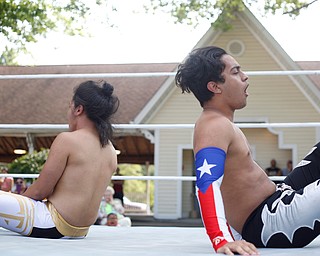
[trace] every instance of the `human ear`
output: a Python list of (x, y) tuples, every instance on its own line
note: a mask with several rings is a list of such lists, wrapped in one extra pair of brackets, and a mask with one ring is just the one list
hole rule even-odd
[(219, 93), (221, 93), (221, 89), (219, 84), (212, 81), (211, 81), (207, 83), (207, 89), (212, 92), (216, 94)]
[(74, 111), (75, 113), (75, 115), (79, 115), (83, 113), (84, 109), (82, 105), (80, 105), (76, 107)]

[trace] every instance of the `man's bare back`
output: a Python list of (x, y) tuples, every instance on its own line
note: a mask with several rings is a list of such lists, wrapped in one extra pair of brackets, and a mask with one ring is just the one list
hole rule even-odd
[(117, 158), (115, 150), (111, 142), (102, 147), (98, 132), (94, 123), (90, 121), (81, 107), (75, 107), (74, 102), (71, 102), (68, 114), (70, 132), (65, 132), (58, 135), (51, 146), (49, 155), (39, 177), (28, 189), (23, 195), (38, 200), (48, 199), (53, 205), (61, 216), (70, 224), (77, 227), (90, 226), (95, 222), (102, 196), (107, 186), (111, 182), (111, 177), (117, 167)]
[[(67, 164), (53, 192), (48, 199), (68, 223), (75, 226), (87, 226), (91, 225), (95, 222), (101, 199), (101, 196), (110, 182), (111, 177), (116, 168), (116, 153), (111, 143), (105, 147), (101, 148), (99, 140), (97, 136), (93, 136), (92, 133), (84, 129), (69, 133), (61, 134), (61, 138), (54, 144), (55, 149), (61, 151), (57, 148), (61, 146), (65, 156), (68, 155), (67, 159)], [(44, 168), (50, 168), (51, 161), (55, 162), (55, 159), (50, 159)]]
[(241, 130), (225, 117), (211, 109), (208, 109), (203, 111), (195, 126), (194, 139), (194, 149), (195, 155), (201, 148), (212, 147), (216, 147), (224, 150), (227, 154), (225, 165), (224, 178), (221, 186), (222, 196), (224, 204), (226, 216), (230, 225), (237, 230), (237, 232), (241, 233), (243, 225), (248, 217), (255, 208), (275, 191), (275, 184), (270, 180), (262, 169), (253, 160), (247, 140)]

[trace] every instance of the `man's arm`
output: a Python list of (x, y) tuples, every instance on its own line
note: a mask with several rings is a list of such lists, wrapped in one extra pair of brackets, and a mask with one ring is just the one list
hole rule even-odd
[(202, 218), (208, 235), (215, 250), (229, 242), (235, 241), (230, 231), (230, 227), (228, 226), (224, 211), (224, 207), (222, 198), (220, 188), (224, 173), (224, 167), (226, 154), (222, 149), (214, 147), (208, 147), (200, 150), (196, 155), (196, 172), (197, 180), (196, 184), (197, 190), (196, 192), (200, 206)]
[(225, 216), (224, 207), (220, 188), (224, 173), (224, 166), (226, 154), (223, 150), (215, 147), (208, 147), (200, 150), (196, 155), (196, 172), (197, 179), (196, 186), (197, 190), (196, 191), (201, 211), (202, 218), (208, 235), (216, 252), (219, 253), (223, 253), (229, 255), (233, 255), (236, 253), (243, 255), (248, 255), (259, 254), (254, 245), (243, 240), (235, 241)]
[(60, 133), (56, 138), (51, 146), (48, 158), (38, 178), (23, 194), (23, 195), (36, 200), (42, 200), (46, 198), (51, 195), (58, 181), (66, 168), (67, 162), (69, 156), (69, 152), (68, 148), (70, 147), (70, 141), (68, 133)]

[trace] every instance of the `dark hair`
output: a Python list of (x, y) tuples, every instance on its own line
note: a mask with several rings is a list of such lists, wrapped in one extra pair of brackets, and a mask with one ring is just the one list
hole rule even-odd
[(2, 166), (1, 169), (2, 173), (3, 171), (8, 172), (8, 168), (6, 166)]
[(117, 214), (114, 212), (109, 212), (111, 213), (107, 214), (107, 218), (111, 217), (113, 215), (117, 217)]
[(100, 142), (103, 147), (108, 144), (112, 137), (113, 133), (113, 128), (110, 120), (112, 116), (117, 110), (119, 106), (119, 100), (113, 93), (114, 89), (112, 85), (104, 81), (97, 82), (93, 81), (87, 81), (82, 83), (74, 89), (74, 94), (73, 99), (75, 107), (82, 105), (87, 116), (95, 125), (99, 135)]
[(196, 49), (191, 52), (186, 60), (178, 66), (178, 70), (175, 79), (176, 85), (182, 89), (182, 93), (188, 93), (192, 92), (199, 101), (201, 106), (203, 106), (203, 103), (211, 99), (215, 94), (207, 89), (207, 85), (210, 81), (223, 83), (225, 80), (222, 74), (225, 68), (225, 64), (221, 61), (221, 57), (227, 53), (226, 51), (218, 47), (212, 46), (201, 48)]

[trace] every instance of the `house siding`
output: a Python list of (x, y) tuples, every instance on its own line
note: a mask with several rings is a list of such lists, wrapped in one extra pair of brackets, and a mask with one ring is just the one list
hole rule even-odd
[[(178, 169), (179, 149), (179, 145), (184, 144), (191, 142), (192, 134), (192, 129), (177, 129), (173, 130), (171, 129), (167, 130), (163, 129), (159, 132), (159, 138), (160, 143), (159, 148), (159, 160), (157, 168), (159, 176), (182, 176), (182, 170)], [(182, 188), (182, 181), (158, 181), (156, 184), (156, 189), (158, 192), (155, 196), (158, 203), (158, 207), (155, 213), (155, 217), (162, 218), (169, 218), (173, 217), (179, 218), (182, 216), (181, 207), (181, 198), (183, 198), (181, 194)], [(179, 208), (176, 207), (179, 205)], [(187, 168), (191, 168), (190, 166)]]
[(188, 94), (181, 94), (181, 90), (175, 86), (171, 94), (167, 95), (164, 101), (166, 103), (159, 107), (152, 117), (148, 122), (154, 124), (175, 124), (179, 123), (186, 124), (186, 123), (191, 124), (195, 123), (195, 122), (202, 110), (199, 103), (193, 95), (192, 93)]

